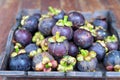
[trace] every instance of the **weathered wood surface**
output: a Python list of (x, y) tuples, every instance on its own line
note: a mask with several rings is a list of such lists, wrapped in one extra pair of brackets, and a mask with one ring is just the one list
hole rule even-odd
[[(65, 9), (66, 11), (73, 10), (77, 10), (86, 12), (90, 11), (101, 10), (101, 9), (104, 10), (104, 9), (111, 10), (113, 11), (117, 20), (117, 27), (120, 28), (120, 15), (119, 17), (120, 9), (120, 0), (0, 0), (0, 29), (1, 27), (0, 32), (0, 53), (4, 51), (5, 49), (5, 47), (7, 39), (8, 34), (10, 30), (10, 29), (15, 22), (15, 18), (16, 14), (19, 9), (27, 8), (28, 10), (28, 8), (33, 9), (37, 8), (41, 10), (47, 10), (48, 5), (49, 6), (52, 6), (58, 8)], [(70, 79), (73, 80), (102, 80), (100, 79), (81, 79), (83, 78), (79, 79), (80, 78), (76, 79)], [(18, 80), (34, 80), (36, 79), (21, 78), (17, 78), (17, 79)], [(11, 80), (16, 80), (16, 79), (10, 78), (8, 79)], [(49, 79), (39, 79), (42, 80), (47, 80)], [(68, 79), (61, 79), (63, 80), (70, 80)], [(61, 80), (59, 79), (55, 79), (56, 80)], [(2, 78), (0, 78), (0, 80), (2, 80)], [(50, 80), (54, 80), (54, 79), (50, 79)], [(117, 80), (119, 79), (115, 79), (113, 80)], [(114, 79), (109, 79), (112, 80)], [(38, 78), (37, 80), (39, 80)]]

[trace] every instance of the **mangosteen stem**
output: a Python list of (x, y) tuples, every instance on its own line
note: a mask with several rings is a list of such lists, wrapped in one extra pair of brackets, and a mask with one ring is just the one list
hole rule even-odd
[(80, 51), (81, 53), (84, 57), (88, 56), (88, 50), (81, 49)]
[(50, 6), (49, 8), (48, 6), (49, 11), (54, 14), (55, 14), (55, 9)]
[(19, 47), (17, 46), (13, 47), (15, 48), (15, 52), (19, 53), (17, 52), (19, 52)]
[(64, 16), (64, 23), (66, 23), (68, 19), (68, 16)]
[(117, 42), (117, 37), (114, 35), (110, 36), (109, 36), (104, 40), (107, 42)]

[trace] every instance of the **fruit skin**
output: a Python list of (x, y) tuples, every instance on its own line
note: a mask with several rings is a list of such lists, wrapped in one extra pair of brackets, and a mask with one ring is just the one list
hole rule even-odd
[(22, 53), (24, 54), (20, 54), (16, 56), (11, 58), (9, 62), (9, 69), (12, 70), (25, 71), (27, 71), (31, 69), (31, 61), (29, 57), (28, 57), (26, 53)]
[(88, 49), (91, 51), (95, 51), (97, 53), (97, 57), (98, 61), (102, 61), (105, 55), (106, 51), (105, 49), (100, 43), (96, 42), (97, 43), (93, 43), (91, 47)]
[(53, 18), (57, 20), (62, 19), (64, 18), (65, 12), (63, 10), (58, 14), (53, 16)]
[(91, 46), (93, 42), (94, 39), (90, 32), (86, 30), (82, 29), (77, 29), (74, 33), (74, 37), (73, 35), (74, 39), (74, 43), (78, 46), (82, 48), (87, 48)]
[(93, 25), (96, 27), (100, 26), (104, 29), (107, 30), (108, 29), (108, 25), (106, 21), (96, 19), (96, 20), (93, 21)]
[(84, 25), (85, 21), (85, 19), (83, 15), (81, 13), (73, 11), (74, 12), (70, 12), (68, 15), (68, 20), (71, 21), (72, 21), (73, 25), (73, 29), (75, 30), (79, 28), (80, 26)]
[(76, 45), (72, 42), (70, 42), (69, 45), (68, 55), (75, 57), (76, 57), (78, 53), (78, 49)]
[(94, 58), (90, 61), (79, 61), (77, 62), (77, 66), (78, 70), (82, 71), (83, 72), (89, 71), (87, 72), (95, 71), (98, 64), (98, 62), (96, 58)]
[(71, 40), (73, 35), (73, 31), (71, 27), (63, 26), (65, 27), (55, 25), (52, 29), (52, 34), (55, 35), (57, 33), (55, 32), (60, 32), (61, 37), (62, 36), (64, 36), (69, 40)]
[(59, 43), (58, 42), (50, 43), (48, 45), (48, 52), (54, 56), (56, 57), (60, 57), (58, 58), (65, 56), (63, 55), (67, 55), (68, 50), (69, 46), (69, 44), (67, 40), (64, 41)]
[(39, 13), (34, 13), (33, 16), (35, 16), (37, 19), (41, 18), (41, 14)]
[(118, 42), (107, 42), (106, 44), (109, 51), (113, 50), (117, 50), (118, 48)]
[(96, 35), (97, 33), (96, 38), (98, 40), (104, 40), (108, 35), (108, 33), (102, 29), (100, 29), (96, 31)]
[(116, 65), (120, 65), (120, 51), (114, 50), (111, 51), (107, 53), (109, 54), (106, 54), (104, 58), (104, 63), (103, 61), (105, 68), (106, 66), (106, 69), (110, 71), (114, 70), (114, 66)]
[(24, 29), (19, 29), (15, 31), (14, 36), (15, 40), (24, 46), (25, 46), (30, 43), (31, 43), (32, 38), (32, 34), (28, 31)]
[(31, 51), (35, 51), (39, 48), (38, 47), (36, 44), (32, 43), (29, 43), (31, 44), (28, 44), (25, 48), (26, 53), (30, 53)]
[[(53, 69), (57, 68), (58, 63), (57, 63), (56, 59), (55, 61), (52, 55), (51, 56), (48, 52), (44, 52), (40, 54), (34, 56), (33, 59), (32, 66), (33, 70), (38, 71), (49, 72)], [(50, 64), (48, 68), (48, 62)], [(46, 66), (47, 64), (47, 68)]]
[(39, 23), (38, 19), (34, 16), (30, 16), (25, 22), (26, 23), (22, 26), (32, 33), (34, 33), (38, 28), (38, 23)]
[(39, 24), (38, 30), (45, 36), (47, 36), (51, 35), (52, 29), (56, 22), (56, 20), (52, 18), (44, 18), (46, 19), (42, 19)]

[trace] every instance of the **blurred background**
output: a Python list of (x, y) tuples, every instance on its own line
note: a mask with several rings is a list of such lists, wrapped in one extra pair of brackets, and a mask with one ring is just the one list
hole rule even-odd
[(120, 28), (120, 0), (0, 0), (0, 53), (4, 51), (6, 42), (7, 41), (7, 37), (10, 30), (12, 26), (15, 22), (15, 17), (18, 11), (18, 10), (26, 8), (29, 9), (37, 9), (35, 8), (46, 11), (48, 8), (48, 6), (51, 6), (56, 8), (63, 9), (67, 11), (71, 10), (75, 10), (79, 11), (86, 12), (90, 11), (93, 12), (97, 10), (111, 10), (113, 11), (116, 18), (117, 23), (117, 27)]

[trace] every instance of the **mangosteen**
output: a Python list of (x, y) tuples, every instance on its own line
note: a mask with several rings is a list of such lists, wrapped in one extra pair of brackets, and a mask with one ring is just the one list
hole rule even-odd
[(23, 27), (32, 33), (34, 33), (38, 28), (38, 23), (39, 23), (38, 19), (34, 16), (29, 16), (29, 18), (25, 20)]
[(89, 71), (87, 72), (95, 71), (97, 67), (98, 63), (96, 56), (96, 52), (94, 51), (90, 51), (82, 49), (81, 49), (79, 54), (77, 56), (77, 62), (78, 60), (77, 65), (78, 70), (82, 71), (83, 72)]
[(118, 48), (118, 40), (116, 36), (114, 35), (110, 36), (108, 36), (105, 40), (107, 47), (109, 51), (113, 50), (117, 50)]
[(78, 47), (72, 42), (69, 43), (69, 47), (68, 54), (71, 56), (76, 57), (78, 53)]
[(50, 36), (51, 35), (53, 26), (56, 24), (56, 20), (52, 18), (43, 18), (45, 19), (41, 19), (39, 24), (38, 29), (44, 36)]
[(34, 16), (39, 20), (41, 18), (41, 14), (39, 13), (34, 13), (33, 16)]
[(74, 57), (70, 56), (66, 55), (68, 56), (64, 56), (60, 61), (60, 65), (59, 63), (57, 70), (61, 72), (64, 72), (73, 71), (76, 63), (76, 59)]
[(36, 44), (32, 43), (29, 44), (25, 47), (26, 53), (30, 53), (30, 52), (38, 49), (39, 48)]
[(96, 40), (104, 40), (108, 35), (107, 31), (106, 31), (103, 29), (96, 29), (96, 38), (95, 36)]
[(32, 34), (28, 31), (24, 29), (19, 29), (15, 31), (14, 35), (14, 39), (22, 45), (25, 46), (30, 43), (31, 43), (32, 39)]
[(56, 32), (56, 35), (52, 37), (51, 37), (47, 40), (49, 41), (48, 48), (48, 52), (54, 56), (56, 57), (60, 57), (59, 58), (64, 56), (67, 55), (69, 47), (69, 44), (67, 40), (65, 39), (68, 39), (64, 36), (60, 36), (60, 33), (58, 32)]
[(109, 71), (114, 71), (112, 70), (119, 72), (120, 70), (120, 51), (114, 50), (113, 50), (109, 52), (105, 55), (104, 62), (104, 64), (105, 68)]
[(11, 57), (9, 63), (9, 69), (12, 70), (25, 71), (27, 71), (31, 69), (31, 61), (27, 54), (25, 53), (21, 53), (23, 54), (20, 54), (14, 57)]
[(88, 31), (84, 29), (77, 29), (74, 33), (74, 37), (73, 35), (74, 39), (74, 43), (78, 46), (82, 48), (86, 48), (90, 47), (93, 43), (94, 39), (91, 33)]
[(30, 56), (28, 57), (32, 57), (31, 58), (36, 55), (41, 53), (42, 51), (43, 50), (36, 45), (37, 44), (32, 43), (28, 45), (25, 47), (25, 49), (26, 53)]
[(52, 34), (55, 35), (57, 33), (55, 32), (60, 32), (61, 37), (62, 36), (64, 36), (69, 40), (71, 40), (73, 35), (73, 31), (71, 27), (72, 26), (72, 22), (68, 21), (67, 20), (68, 16), (64, 16), (64, 20), (61, 19), (59, 20), (58, 21), (56, 24), (52, 29)]
[(59, 10), (55, 8), (52, 8), (50, 5), (49, 10), (51, 14), (52, 14), (53, 18), (57, 20), (62, 19), (64, 18), (65, 12), (63, 10)]
[(95, 19), (93, 22), (93, 24), (95, 27), (99, 27), (100, 26), (105, 30), (107, 31), (108, 27), (108, 26), (107, 22), (99, 19)]
[(95, 51), (97, 55), (97, 58), (99, 62), (103, 61), (103, 59), (105, 55), (108, 50), (108, 48), (106, 46), (104, 41), (98, 41), (94, 43), (93, 43), (91, 47), (88, 49), (91, 51)]
[(74, 12), (69, 12), (68, 16), (68, 20), (72, 22), (73, 24), (73, 29), (75, 30), (79, 28), (80, 26), (84, 25), (85, 21), (85, 19), (83, 15), (81, 13), (73, 11)]
[(37, 55), (33, 57), (33, 66), (32, 64), (33, 70), (38, 71), (50, 72), (51, 70), (56, 68), (57, 66), (57, 61), (55, 60), (54, 59), (48, 52), (44, 52), (42, 53)]

